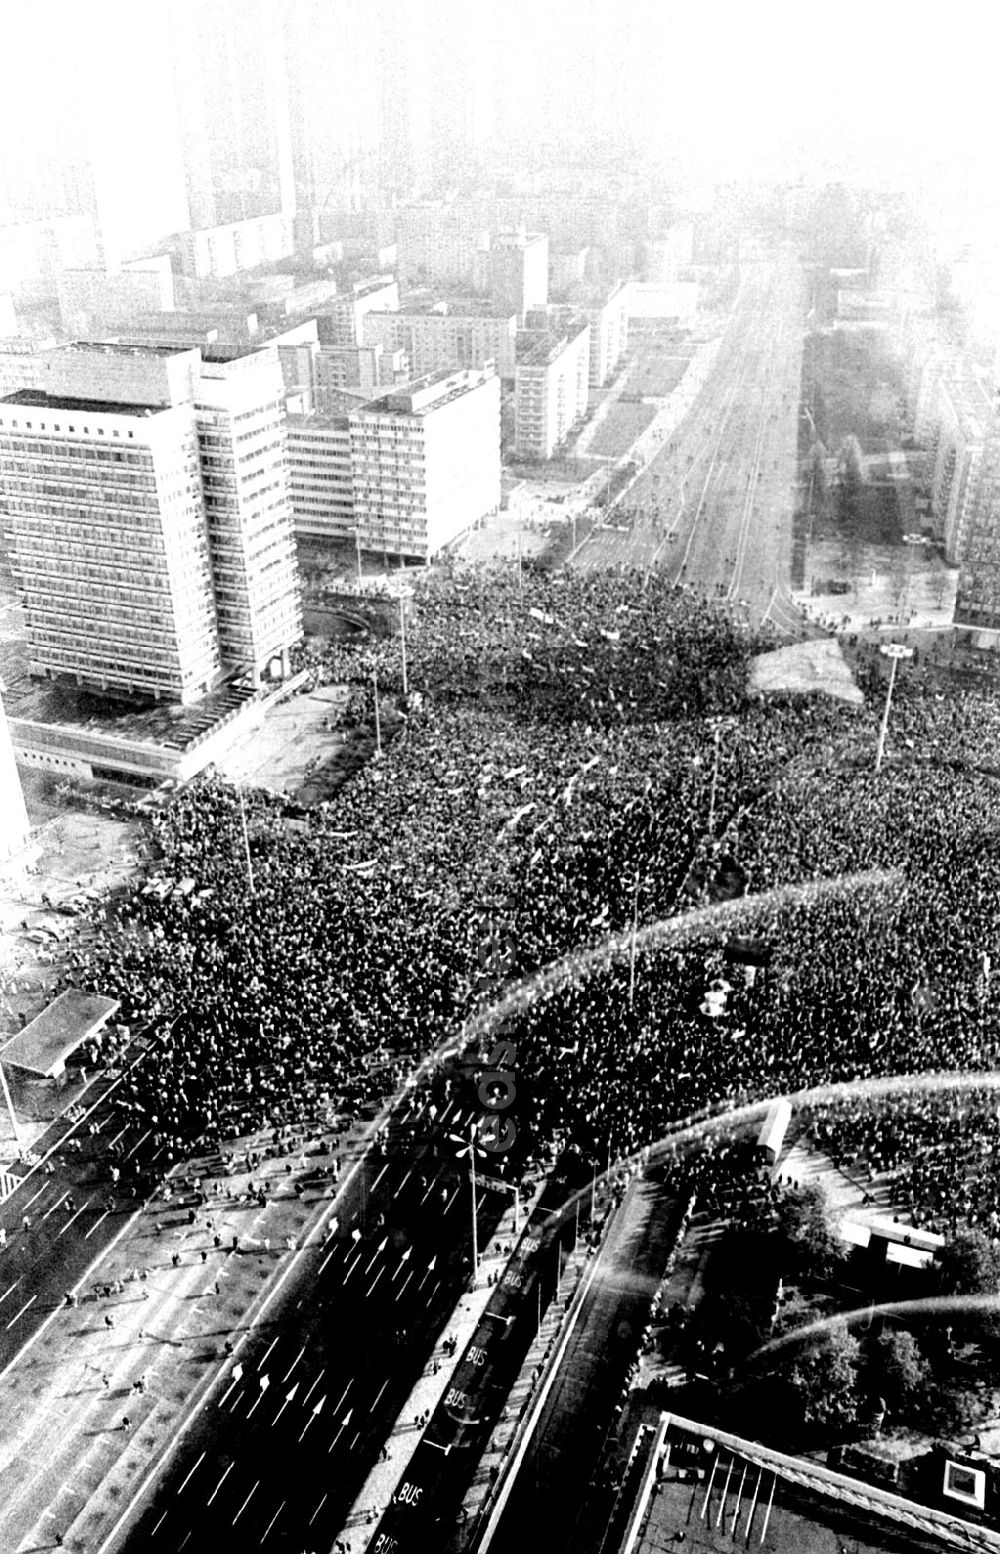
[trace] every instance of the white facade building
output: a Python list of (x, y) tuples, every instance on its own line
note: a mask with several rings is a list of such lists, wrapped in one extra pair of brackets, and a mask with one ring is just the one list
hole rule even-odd
[(403, 308), (397, 311), (369, 312), (364, 319), (364, 337), (367, 344), (381, 346), (387, 351), (406, 350), (414, 377), (449, 368), (481, 368), (492, 362), (502, 379), (509, 381), (514, 378), (517, 317), (514, 312), (484, 308), (474, 312), (444, 304), (438, 309), (417, 311)]
[(350, 415), (351, 449), (356, 534), (360, 548), (425, 559), (500, 506), (500, 379), (492, 370), (442, 372), (399, 388)]
[(183, 702), (197, 700), (218, 678), (220, 662), (192, 389), (199, 362), (198, 353), (86, 348), (48, 353), (47, 391), (24, 389), (0, 402), (0, 489), (6, 545), (26, 617), (33, 672), (107, 690), (162, 696)]
[(314, 413), (306, 415), (289, 415), (287, 422), (292, 506), (296, 533), (299, 538), (315, 541), (340, 542), (355, 537), (355, 524), (350, 422), (348, 416), (330, 416)]
[(547, 332), (526, 331), (519, 338), (515, 383), (515, 455), (520, 458), (543, 460), (551, 458), (586, 410), (589, 399), (591, 326), (579, 319), (555, 339)]
[(211, 565), (216, 599), (219, 650), (224, 666), (261, 672), (271, 658), (280, 655), (287, 670), (287, 649), (302, 636), (301, 594), (295, 549), (282, 372), (276, 350), (265, 348), (233, 359), (203, 361), (195, 404)]

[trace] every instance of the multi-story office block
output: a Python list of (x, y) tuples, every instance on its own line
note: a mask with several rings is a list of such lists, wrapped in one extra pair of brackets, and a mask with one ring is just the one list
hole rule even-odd
[(46, 353), (46, 389), (23, 389), (0, 402), (0, 490), (6, 543), (26, 615), (33, 672), (103, 689), (192, 702), (217, 680), (220, 664), (193, 395), (200, 361), (198, 352), (131, 348), (73, 347)]
[(498, 509), (500, 500), (500, 381), (491, 369), (434, 374), (391, 392), (351, 414), (350, 422), (355, 528), (360, 548), (425, 559), (488, 514)]
[(547, 331), (523, 331), (518, 339), (518, 355), (515, 378), (515, 453), (519, 458), (547, 460), (565, 440), (573, 427), (586, 410), (589, 398), (591, 326), (579, 317), (555, 335)]
[(416, 376), (451, 368), (482, 368), (491, 362), (502, 379), (509, 381), (514, 377), (517, 315), (507, 308), (493, 308), (484, 303), (464, 302), (459, 304), (445, 303), (429, 309), (403, 307), (396, 311), (368, 313), (364, 320), (364, 336), (367, 343), (380, 345), (388, 351), (403, 349), (408, 355), (412, 373)]
[(287, 423), (292, 507), (297, 538), (312, 541), (339, 542), (355, 536), (350, 422), (347, 415), (331, 416), (315, 413), (308, 415), (289, 415)]
[(277, 654), (287, 662), (287, 650), (302, 634), (301, 600), (295, 555), (282, 373), (276, 350), (266, 348), (249, 355), (203, 360), (195, 401), (210, 559), (216, 599), (219, 650), (224, 667), (248, 668), (257, 673)]

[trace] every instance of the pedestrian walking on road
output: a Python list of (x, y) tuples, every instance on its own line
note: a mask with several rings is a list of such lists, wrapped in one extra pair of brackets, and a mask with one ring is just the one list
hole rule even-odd
[(113, 1329), (115, 1326), (115, 1318), (113, 1313), (106, 1313), (104, 1319), (104, 1325), (109, 1329)]
[(122, 1419), (122, 1429), (126, 1434), (130, 1432), (131, 1426), (130, 1416), (126, 1415)]

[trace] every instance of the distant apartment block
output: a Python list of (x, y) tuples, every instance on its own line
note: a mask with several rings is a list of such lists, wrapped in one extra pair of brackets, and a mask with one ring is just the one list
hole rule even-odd
[(316, 409), (322, 413), (330, 413), (336, 397), (345, 391), (353, 391), (365, 398), (371, 398), (395, 384), (407, 381), (413, 374), (412, 364), (405, 349), (384, 348), (380, 343), (350, 347), (319, 347), (314, 358), (315, 383), (314, 392)]
[(391, 278), (381, 277), (356, 284), (351, 292), (332, 300), (317, 316), (320, 341), (325, 345), (338, 346), (360, 346), (365, 344), (364, 320), (368, 312), (394, 310), (399, 307), (399, 291), (397, 282)]
[(473, 275), (477, 289), (486, 293), (496, 306), (513, 311), (522, 324), (529, 309), (544, 306), (548, 300), (549, 254), (549, 238), (540, 234), (529, 234), (522, 230), (489, 234), (475, 256)]
[(188, 230), (171, 236), (162, 245), (165, 252), (173, 257), (182, 276), (199, 281), (229, 277), (286, 258), (293, 250), (292, 221), (285, 213), (258, 216), (231, 224)]
[(693, 223), (685, 221), (672, 224), (663, 235), (646, 241), (646, 273), (643, 279), (652, 284), (664, 284), (680, 279), (682, 275), (693, 263), (695, 247), (695, 229)]
[(403, 350), (407, 353), (413, 375), (419, 376), (449, 368), (481, 368), (492, 362), (502, 380), (513, 381), (515, 366), (515, 347), (518, 319), (514, 311), (472, 301), (459, 304), (444, 303), (429, 309), (412, 309), (404, 305), (397, 311), (368, 313), (364, 320), (365, 343), (381, 345), (387, 351)]
[(97, 269), (65, 269), (58, 276), (58, 298), (62, 327), (67, 334), (79, 336), (129, 320), (138, 312), (164, 312), (173, 309), (175, 300), (172, 269), (169, 256), (161, 256), (124, 263), (116, 272)]
[(629, 293), (624, 285), (619, 285), (603, 302), (549, 309), (550, 317), (566, 320), (575, 314), (587, 320), (590, 325), (590, 351), (589, 382), (592, 387), (602, 386), (612, 377), (627, 350), (629, 327)]
[(589, 399), (591, 326), (585, 319), (577, 319), (556, 335), (546, 331), (524, 330), (519, 337), (515, 382), (515, 455), (521, 458), (543, 460), (551, 458), (586, 410)]
[(573, 287), (582, 285), (586, 273), (587, 247), (575, 247), (556, 251), (550, 251), (549, 260), (549, 296), (558, 297)]
[(985, 441), (979, 465), (975, 494), (962, 547), (954, 616), (955, 624), (1000, 633), (1000, 437), (994, 429)]
[(989, 397), (971, 372), (958, 371), (941, 382), (938, 393), (936, 450), (933, 471), (931, 508), (938, 537), (943, 541), (946, 558), (953, 563), (963, 559), (979, 485), (980, 466), (991, 415)]
[(469, 287), (475, 283), (477, 254), (483, 245), (490, 223), (482, 218), (478, 203), (467, 201), (424, 201), (403, 206), (396, 212), (397, 270), (399, 281), (406, 286), (436, 283)]
[[(323, 346), (314, 338), (291, 341), (284, 335), (275, 342), (281, 364), (289, 412), (300, 414), (339, 414), (345, 394), (356, 401), (370, 399), (396, 383), (408, 381), (411, 376), (408, 358), (404, 350), (386, 351), (379, 345), (357, 346)], [(315, 336), (315, 319), (311, 331)]]
[(957, 354), (945, 342), (934, 320), (927, 316), (918, 314), (908, 319), (904, 349), (904, 394), (910, 430), (916, 442), (925, 447), (933, 446), (937, 435), (937, 420), (941, 379)]
[(488, 514), (497, 511), (500, 503), (500, 379), (492, 369), (441, 372), (396, 389), (355, 412), (350, 417), (355, 523), (360, 547), (424, 560)]
[(81, 351), (70, 349), (47, 355), (47, 390), (23, 389), (0, 402), (0, 485), (5, 541), (26, 617), (33, 672), (105, 690), (147, 694), (187, 703), (200, 698), (218, 678), (220, 663), (193, 397), (200, 361), (197, 351)]

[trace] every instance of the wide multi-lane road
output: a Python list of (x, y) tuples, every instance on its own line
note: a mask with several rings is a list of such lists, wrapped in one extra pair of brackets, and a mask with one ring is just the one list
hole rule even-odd
[(748, 620), (776, 619), (790, 625), (788, 584), (797, 458), (797, 433), (805, 290), (800, 266), (792, 250), (781, 249), (748, 265), (713, 368), (684, 418), (610, 510), (607, 527), (598, 528), (576, 554), (574, 565), (597, 568), (624, 564), (665, 569), (671, 577), (740, 608)]

